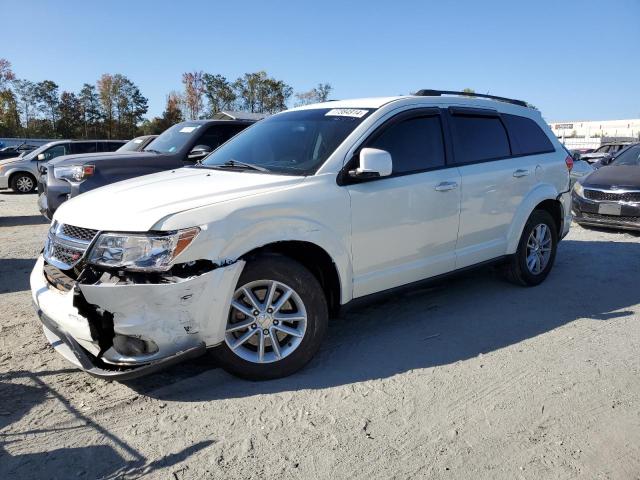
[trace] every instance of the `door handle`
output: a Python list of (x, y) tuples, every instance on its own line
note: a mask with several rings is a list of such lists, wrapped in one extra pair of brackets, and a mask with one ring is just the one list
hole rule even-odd
[(442, 192), (448, 191), (456, 189), (458, 185), (457, 182), (441, 182), (435, 186), (435, 190), (441, 192)]
[(529, 175), (529, 170), (523, 169), (519, 169), (515, 171), (514, 170), (513, 176), (517, 178), (522, 177)]

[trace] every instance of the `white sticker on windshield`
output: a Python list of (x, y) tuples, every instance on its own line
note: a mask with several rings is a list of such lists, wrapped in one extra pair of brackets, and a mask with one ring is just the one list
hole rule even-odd
[(181, 133), (190, 133), (197, 129), (200, 126), (186, 126), (188, 127), (183, 127), (178, 131)]
[(348, 117), (361, 118), (368, 113), (368, 110), (354, 109), (332, 109), (324, 115), (327, 116), (343, 116)]

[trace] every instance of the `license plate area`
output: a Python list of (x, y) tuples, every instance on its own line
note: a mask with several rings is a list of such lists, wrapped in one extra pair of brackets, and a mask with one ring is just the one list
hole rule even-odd
[(621, 216), (621, 204), (613, 203), (601, 203), (598, 207), (598, 214), (608, 215)]

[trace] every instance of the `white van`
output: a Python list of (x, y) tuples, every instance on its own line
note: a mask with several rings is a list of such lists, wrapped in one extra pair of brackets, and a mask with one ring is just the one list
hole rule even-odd
[(559, 240), (568, 233), (571, 221), (569, 174), (573, 162), (536, 110), (517, 100), (423, 89), (414, 96), (337, 101), (297, 108), (273, 116), (248, 128), (210, 154), (200, 165), (132, 179), (88, 192), (63, 204), (54, 216), (44, 250), (31, 275), (32, 294), (47, 337), (56, 349), (79, 367), (99, 377), (129, 379), (212, 349), (217, 361), (231, 373), (250, 379), (268, 379), (289, 375), (304, 366), (319, 349), (330, 317), (349, 302), (489, 262), (501, 263), (509, 279), (525, 286), (539, 285), (551, 271)]

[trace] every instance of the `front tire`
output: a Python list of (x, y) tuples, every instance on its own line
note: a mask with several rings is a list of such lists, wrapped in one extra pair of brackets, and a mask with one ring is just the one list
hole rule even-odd
[(290, 375), (305, 366), (319, 349), (327, 328), (328, 320), (328, 309), (325, 295), (316, 277), (301, 264), (287, 257), (276, 255), (265, 255), (247, 263), (239, 279), (228, 316), (224, 342), (213, 350), (213, 355), (224, 369), (233, 375), (252, 380), (265, 380), (279, 378)]
[(27, 173), (18, 173), (13, 175), (11, 179), (10, 185), (13, 191), (20, 194), (25, 194), (32, 193), (36, 188), (36, 183), (35, 179), (31, 174)]
[(558, 241), (558, 234), (557, 227), (553, 218), (549, 213), (543, 210), (535, 210), (529, 218), (523, 230), (516, 253), (505, 267), (505, 277), (513, 283), (525, 286), (534, 286), (543, 282), (551, 271), (555, 259)]

